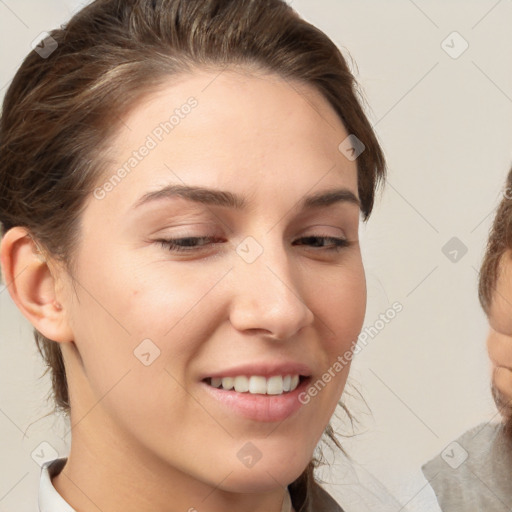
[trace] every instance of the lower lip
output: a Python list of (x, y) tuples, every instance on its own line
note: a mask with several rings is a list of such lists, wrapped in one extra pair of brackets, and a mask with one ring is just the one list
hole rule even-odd
[(310, 378), (301, 381), (295, 390), (279, 395), (269, 395), (245, 393), (240, 393), (233, 390), (225, 390), (220, 388), (216, 388), (204, 382), (200, 383), (206, 388), (206, 392), (216, 400), (231, 410), (241, 415), (250, 420), (262, 422), (277, 422), (285, 420), (299, 410), (303, 405), (299, 400), (300, 393), (306, 389)]

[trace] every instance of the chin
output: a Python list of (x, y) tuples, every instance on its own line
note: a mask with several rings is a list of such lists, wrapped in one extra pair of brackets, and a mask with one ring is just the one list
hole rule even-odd
[(503, 422), (503, 431), (504, 435), (512, 441), (512, 401), (506, 399), (502, 393), (493, 385), (492, 385), (491, 389), (493, 398), (498, 409), (500, 413), (504, 417)]
[(287, 486), (297, 479), (307, 467), (307, 463), (300, 467), (290, 467), (285, 463), (281, 468), (273, 464), (263, 464), (262, 460), (251, 468), (236, 468), (229, 476), (219, 487), (221, 489), (227, 492), (238, 493), (261, 493), (272, 492), (279, 488), (283, 488)]

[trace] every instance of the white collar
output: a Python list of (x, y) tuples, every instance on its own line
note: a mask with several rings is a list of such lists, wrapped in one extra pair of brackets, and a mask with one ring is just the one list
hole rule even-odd
[(53, 485), (51, 478), (59, 473), (65, 465), (67, 458), (58, 458), (44, 463), (41, 468), (41, 473), (38, 500), (39, 508), (40, 512), (76, 512), (62, 497), (57, 491)]
[[(59, 458), (49, 461), (42, 464), (38, 500), (39, 508), (40, 512), (76, 512), (62, 497), (57, 491), (50, 479), (60, 473), (68, 458)], [(287, 490), (282, 507), (281, 512), (290, 512), (292, 509), (291, 497)]]
[(281, 510), (281, 512), (292, 512), (292, 506), (291, 497), (289, 492), (287, 488), (285, 494)]

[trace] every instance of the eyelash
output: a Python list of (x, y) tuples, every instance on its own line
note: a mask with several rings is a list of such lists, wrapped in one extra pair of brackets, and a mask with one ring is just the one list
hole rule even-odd
[[(160, 244), (165, 248), (172, 252), (189, 253), (200, 250), (206, 246), (206, 244), (198, 246), (187, 246), (179, 245), (179, 242), (188, 241), (207, 241), (215, 243), (221, 240), (214, 237), (187, 237), (172, 239), (160, 239), (155, 241)], [(328, 240), (334, 243), (332, 247), (318, 247), (330, 252), (338, 252), (342, 249), (349, 246), (350, 242), (345, 239), (328, 236), (314, 235), (302, 237), (298, 240), (309, 240), (313, 239)]]

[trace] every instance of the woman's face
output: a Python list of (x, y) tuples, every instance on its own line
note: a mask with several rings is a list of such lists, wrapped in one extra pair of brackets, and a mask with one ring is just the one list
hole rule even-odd
[[(337, 148), (348, 135), (337, 115), (318, 92), (272, 75), (251, 75), (230, 69), (220, 73), (198, 72), (167, 85), (128, 113), (112, 146), (114, 162), (89, 199), (83, 212), (75, 278), (64, 290), (63, 301), (75, 342), (64, 346), (72, 408), (73, 442), (88, 447), (89, 453), (102, 453), (121, 465), (138, 459), (142, 467), (176, 471), (210, 486), (237, 492), (262, 492), (290, 483), (305, 469), (341, 395), (350, 368), (342, 354), (351, 348), (361, 329), (365, 311), (366, 287), (358, 239), (359, 212), (356, 163)], [(164, 241), (176, 238), (180, 251)], [(182, 193), (169, 187), (188, 187)], [(316, 393), (307, 391), (317, 381)]]

